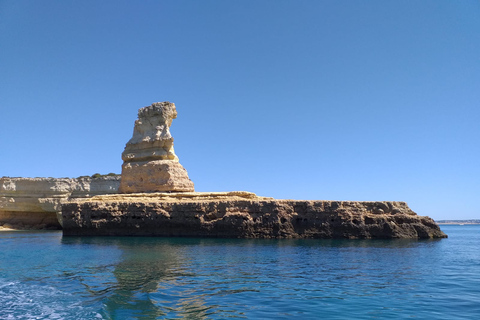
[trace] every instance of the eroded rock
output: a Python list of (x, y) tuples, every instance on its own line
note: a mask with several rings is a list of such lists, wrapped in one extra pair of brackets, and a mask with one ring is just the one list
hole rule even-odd
[(96, 178), (87, 177), (75, 178), (14, 178), (6, 177), (0, 178), (0, 226), (8, 225), (18, 229), (61, 229), (60, 213), (61, 207), (61, 203), (74, 198), (85, 198), (105, 194), (117, 193), (120, 181), (120, 175), (115, 175)]
[(194, 187), (193, 183), (189, 178), (187, 172), (179, 162), (178, 158), (175, 154), (173, 146), (173, 138), (170, 133), (169, 129), (173, 119), (177, 118), (177, 113), (175, 105), (169, 102), (158, 102), (138, 110), (138, 118), (135, 122), (134, 130), (132, 138), (127, 143), (122, 158), (124, 162), (122, 166), (122, 176), (119, 191), (121, 193), (150, 192), (168, 191), (181, 192), (189, 192), (194, 191)]
[[(277, 200), (272, 198), (258, 197), (251, 193), (243, 192), (226, 193), (169, 193), (121, 195), (107, 195), (66, 203), (61, 207), (64, 223), (63, 235), (104, 235), (127, 236), (179, 236), (202, 237), (257, 238), (346, 238), (350, 239), (395, 238), (442, 238), (447, 237), (431, 218), (419, 216), (409, 208), (405, 202), (311, 201), (301, 200)], [(391, 209), (392, 213), (380, 213), (375, 209), (379, 207)]]

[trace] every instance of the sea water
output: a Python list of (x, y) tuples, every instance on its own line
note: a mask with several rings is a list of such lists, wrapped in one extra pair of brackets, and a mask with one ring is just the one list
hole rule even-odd
[(449, 239), (433, 240), (264, 240), (173, 238), (105, 237), (62, 237), (61, 232), (0, 232), (0, 319), (284, 319), (404, 319), (480, 319), (480, 226), (467, 225), (459, 226), (450, 225), (441, 227), (449, 235)]

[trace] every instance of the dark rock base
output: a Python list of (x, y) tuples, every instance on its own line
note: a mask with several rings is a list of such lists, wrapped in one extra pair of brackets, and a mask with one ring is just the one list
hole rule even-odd
[(141, 236), (251, 238), (346, 238), (350, 239), (435, 238), (446, 238), (447, 235), (443, 233), (433, 219), (417, 215), (403, 202), (313, 201), (278, 200), (226, 200), (222, 201), (160, 202), (107, 202), (103, 201), (93, 202), (72, 202), (62, 205), (63, 234), (67, 236)]

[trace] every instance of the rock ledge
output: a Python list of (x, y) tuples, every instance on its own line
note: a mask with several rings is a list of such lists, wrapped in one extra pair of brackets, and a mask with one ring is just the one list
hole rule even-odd
[(350, 239), (397, 238), (447, 238), (432, 218), (419, 216), (409, 208), (405, 202), (385, 201), (381, 202), (282, 200), (257, 196), (250, 192), (194, 193), (161, 193), (100, 196), (68, 202), (62, 205), (63, 231), (66, 236), (169, 236), (192, 237), (255, 238), (346, 238)]

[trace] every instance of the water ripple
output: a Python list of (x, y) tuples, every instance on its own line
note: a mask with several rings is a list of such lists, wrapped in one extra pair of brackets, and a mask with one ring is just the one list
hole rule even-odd
[(0, 234), (0, 319), (181, 319), (266, 319), (317, 318), (340, 319), (350, 318), (361, 319), (384, 318), (472, 319), (480, 317), (480, 252), (480, 228), (453, 228), (447, 231), (450, 237), (440, 241), (423, 241), (249, 240), (141, 238), (62, 238), (60, 232)]

